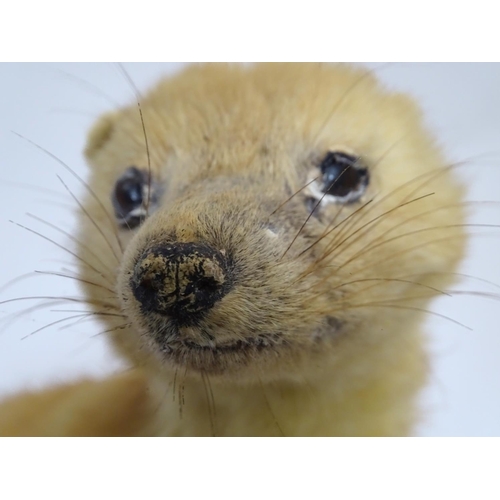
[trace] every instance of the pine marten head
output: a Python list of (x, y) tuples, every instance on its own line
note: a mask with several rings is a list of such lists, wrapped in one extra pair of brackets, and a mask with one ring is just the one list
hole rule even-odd
[(215, 378), (233, 379), (295, 377), (306, 366), (313, 369), (338, 362), (349, 353), (363, 351), (393, 335), (403, 335), (418, 321), (428, 300), (441, 292), (463, 251), (461, 188), (422, 125), (419, 113), (409, 97), (384, 91), (366, 70), (342, 66), (303, 64), (265, 64), (249, 67), (222, 65), (194, 66), (164, 81), (134, 104), (101, 117), (90, 133), (85, 155), (92, 167), (90, 185), (94, 193), (87, 198), (81, 226), (86, 245), (79, 254), (94, 267), (83, 266), (90, 301), (98, 311), (108, 311), (107, 320), (115, 342), (135, 363), (162, 369), (211, 374)]

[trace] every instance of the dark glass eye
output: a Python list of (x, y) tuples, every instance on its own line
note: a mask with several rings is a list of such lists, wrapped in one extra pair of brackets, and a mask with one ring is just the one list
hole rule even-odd
[(116, 181), (112, 196), (112, 201), (116, 216), (120, 224), (125, 227), (133, 228), (139, 225), (147, 214), (143, 205), (144, 194), (148, 187), (148, 181), (147, 174), (135, 167), (129, 167)]
[(329, 152), (324, 158), (319, 166), (323, 175), (321, 185), (321, 192), (335, 197), (344, 202), (352, 202), (359, 199), (368, 185), (369, 179), (368, 170), (359, 163), (359, 158), (342, 152)]

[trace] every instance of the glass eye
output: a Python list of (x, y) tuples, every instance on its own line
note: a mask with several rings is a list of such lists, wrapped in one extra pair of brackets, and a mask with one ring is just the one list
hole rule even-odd
[(116, 181), (112, 196), (112, 201), (117, 219), (120, 225), (131, 229), (137, 227), (144, 219), (146, 215), (146, 210), (143, 205), (144, 195), (148, 188), (148, 178), (147, 174), (135, 167), (129, 167)]
[(358, 200), (364, 192), (368, 184), (369, 180), (368, 170), (360, 164), (359, 158), (339, 151), (328, 152), (319, 165), (322, 175), (320, 186), (320, 191), (328, 196), (334, 197), (336, 202), (350, 203)]

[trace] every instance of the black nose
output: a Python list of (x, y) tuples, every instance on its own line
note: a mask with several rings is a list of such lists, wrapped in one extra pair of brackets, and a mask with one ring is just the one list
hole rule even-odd
[(149, 249), (144, 252), (135, 267), (131, 281), (131, 285), (134, 296), (139, 301), (144, 312), (154, 312), (170, 316), (184, 324), (194, 321), (202, 314), (208, 310), (227, 293), (231, 285), (229, 264), (222, 253), (211, 248), (207, 245), (191, 243), (171, 243)]

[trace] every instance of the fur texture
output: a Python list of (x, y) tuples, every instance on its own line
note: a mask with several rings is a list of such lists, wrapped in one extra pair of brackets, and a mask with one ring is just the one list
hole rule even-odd
[[(418, 418), (417, 395), (426, 380), (425, 338), (419, 328), (431, 298), (446, 291), (464, 248), (462, 189), (422, 124), (418, 109), (408, 97), (384, 91), (367, 71), (342, 65), (290, 64), (263, 64), (250, 67), (219, 65), (194, 66), (163, 82), (133, 105), (103, 116), (90, 132), (85, 154), (92, 169), (89, 183), (92, 190), (84, 204), (79, 229), (81, 272), (89, 302), (105, 321), (117, 351), (135, 367), (133, 374), (98, 383), (88, 382), (35, 395), (21, 396), (3, 405), (0, 432), (10, 434), (79, 434), (269, 436), (408, 435)], [(131, 284), (143, 256), (154, 248), (189, 244), (204, 245), (221, 254), (229, 269), (224, 278), (231, 282), (227, 293), (195, 321), (183, 325), (166, 315), (145, 310)], [(350, 203), (321, 194), (321, 165), (329, 151), (351, 156), (369, 173), (369, 182), (358, 198)], [(143, 206), (148, 217), (137, 229), (122, 228), (115, 219), (110, 196), (119, 177), (132, 165), (149, 176)], [(86, 426), (93, 411), (103, 417)], [(110, 413), (102, 414), (103, 403)]]

